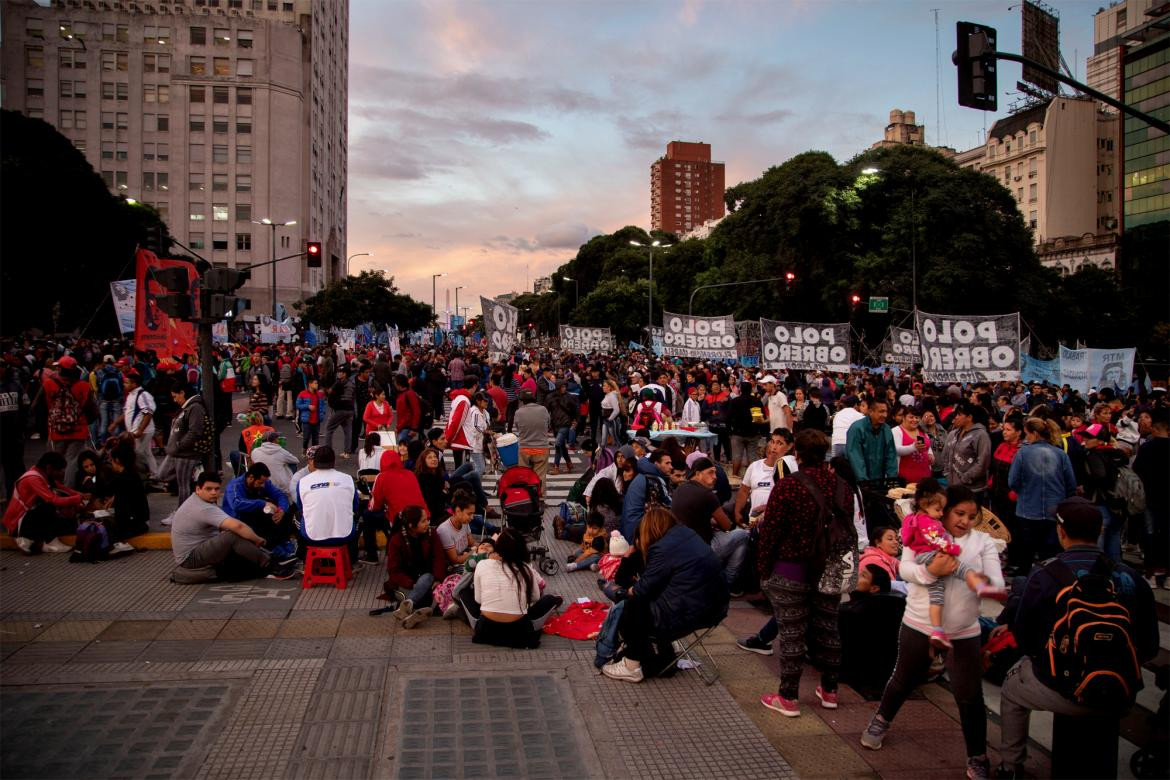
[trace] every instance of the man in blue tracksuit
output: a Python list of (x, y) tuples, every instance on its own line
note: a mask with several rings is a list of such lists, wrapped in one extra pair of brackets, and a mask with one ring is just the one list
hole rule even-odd
[(625, 495), (622, 508), (620, 529), (622, 534), (630, 544), (634, 543), (638, 526), (643, 516), (648, 502), (653, 499), (667, 508), (671, 503), (668, 479), (673, 469), (670, 455), (664, 449), (658, 449), (645, 458), (637, 460), (635, 464), (636, 474)]
[(231, 481), (224, 490), (223, 505), (224, 512), (246, 524), (259, 536), (265, 539), (265, 547), (271, 550), (292, 536), (294, 528), (290, 518), (285, 522), (285, 514), (289, 508), (289, 498), (271, 483), (269, 467), (262, 463), (254, 463), (248, 470)]

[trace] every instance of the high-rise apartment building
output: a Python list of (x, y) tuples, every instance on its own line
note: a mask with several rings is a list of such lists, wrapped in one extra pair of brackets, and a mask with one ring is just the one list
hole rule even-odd
[[(1162, 0), (1126, 0), (1098, 10), (1094, 18), (1094, 53), (1087, 62), (1087, 80), (1089, 85), (1140, 110), (1163, 119), (1170, 119), (1170, 6)], [(1129, 228), (1170, 219), (1170, 137), (1136, 118), (1126, 117), (1118, 124), (1115, 196), (1120, 206), (1122, 227)], [(1115, 112), (1111, 107), (1103, 106), (1104, 111)]]
[(722, 218), (725, 213), (724, 193), (725, 189), (724, 162), (712, 162), (710, 144), (678, 141), (668, 143), (665, 156), (655, 161), (651, 167), (651, 229), (683, 234), (709, 220)]
[(157, 207), (175, 238), (219, 267), (242, 267), (305, 251), (306, 241), (322, 242), (323, 267), (310, 269), (302, 256), (275, 264), (258, 270), (242, 293), (251, 299), (253, 312), (271, 313), (273, 283), (277, 301), (287, 306), (346, 274), (346, 213), (348, 54), (348, 0), (54, 0), (46, 7), (27, 0), (6, 0), (3, 9), (3, 106), (46, 121), (75, 143), (113, 192)]

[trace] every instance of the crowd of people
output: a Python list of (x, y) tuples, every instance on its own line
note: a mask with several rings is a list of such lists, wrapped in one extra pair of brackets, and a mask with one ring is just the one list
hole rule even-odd
[[(1085, 397), (1073, 389), (1016, 382), (933, 384), (914, 371), (770, 372), (715, 362), (658, 358), (626, 350), (591, 357), (524, 350), (494, 361), (481, 348), (415, 347), (393, 356), (383, 349), (292, 345), (220, 346), (214, 377), (192, 363), (136, 353), (128, 343), (7, 343), (0, 420), (6, 527), (23, 553), (82, 551), (61, 541), (85, 520), (108, 528), (108, 554), (126, 554), (150, 521), (149, 491), (173, 491), (178, 507), (162, 521), (170, 527), (176, 582), (295, 576), (308, 546), (343, 547), (355, 563), (385, 566), (388, 609), (410, 629), (432, 616), (467, 619), (478, 642), (532, 648), (561, 601), (534, 566), (527, 538), (500, 515), (482, 486), (496, 435), (514, 433), (520, 462), (543, 482), (563, 469), (577, 478), (555, 532), (576, 545), (567, 570), (596, 572), (599, 591), (610, 600), (615, 648), (602, 672), (631, 683), (673, 671), (672, 641), (722, 622), (731, 598), (762, 591), (774, 613), (755, 635), (739, 639), (742, 650), (779, 656), (780, 683), (760, 703), (786, 717), (799, 717), (801, 669), (811, 659), (821, 673), (813, 695), (821, 707), (837, 708), (839, 682), (881, 691), (881, 702), (860, 742), (879, 750), (906, 698), (933, 664), (945, 664), (962, 723), (971, 777), (989, 776), (981, 655), (988, 634), (1014, 633), (1022, 654), (1003, 684), (1002, 772), (1010, 777), (1023, 765), (1029, 712), (1041, 709), (1073, 716), (1133, 702), (1097, 680), (1090, 692), (1066, 690), (1047, 653), (1065, 588), (1092, 579), (1128, 612), (1127, 638), (1136, 663), (1150, 661), (1158, 647), (1151, 588), (1168, 588), (1170, 406), (1163, 388), (1099, 388)], [(1007, 601), (995, 629), (980, 624), (980, 599)], [(888, 496), (889, 488), (909, 485), (914, 498), (902, 513)], [(235, 423), (241, 433), (226, 458), (219, 451), (220, 435)], [(31, 469), (24, 463), (26, 443), (40, 438), (47, 446)], [(289, 420), (300, 441), (290, 445), (279, 428), (274, 420)], [(1130, 695), (1142, 677), (1112, 670)]]

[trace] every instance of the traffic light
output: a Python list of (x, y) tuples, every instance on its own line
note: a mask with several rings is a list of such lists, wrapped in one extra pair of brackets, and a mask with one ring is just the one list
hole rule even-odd
[(150, 270), (150, 279), (162, 286), (166, 292), (157, 296), (156, 301), (158, 308), (169, 316), (179, 318), (190, 318), (193, 314), (189, 270), (187, 265), (164, 268), (154, 268)]
[(318, 268), (322, 267), (322, 246), (320, 242), (311, 241), (307, 243), (306, 255), (307, 253), (307, 267), (314, 268)]
[(956, 22), (957, 46), (952, 58), (958, 73), (958, 102), (962, 106), (988, 111), (997, 111), (996, 42), (996, 29), (970, 22)]
[(246, 283), (251, 277), (251, 271), (247, 269), (239, 270), (235, 269), (215, 268), (210, 270), (204, 275), (203, 282), (206, 317), (213, 321), (219, 321), (236, 316), (250, 305), (249, 299), (236, 296), (234, 292)]
[(855, 306), (861, 302), (861, 297), (857, 294), (852, 294), (850, 298), (851, 304)]

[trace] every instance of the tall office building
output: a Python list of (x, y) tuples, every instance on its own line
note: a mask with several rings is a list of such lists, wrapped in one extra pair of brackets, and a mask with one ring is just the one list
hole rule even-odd
[(348, 0), (54, 0), (46, 7), (27, 0), (5, 0), (3, 11), (3, 106), (46, 121), (75, 143), (113, 192), (157, 207), (175, 238), (219, 267), (242, 267), (305, 251), (306, 241), (322, 242), (323, 267), (309, 269), (305, 258), (292, 258), (258, 270), (244, 290), (255, 313), (272, 313), (271, 288), (286, 307), (346, 274), (346, 211), (348, 52)]
[(710, 220), (722, 218), (725, 214), (724, 191), (725, 179), (724, 162), (712, 162), (710, 144), (675, 141), (668, 143), (666, 154), (651, 165), (651, 223), (652, 229), (682, 234)]

